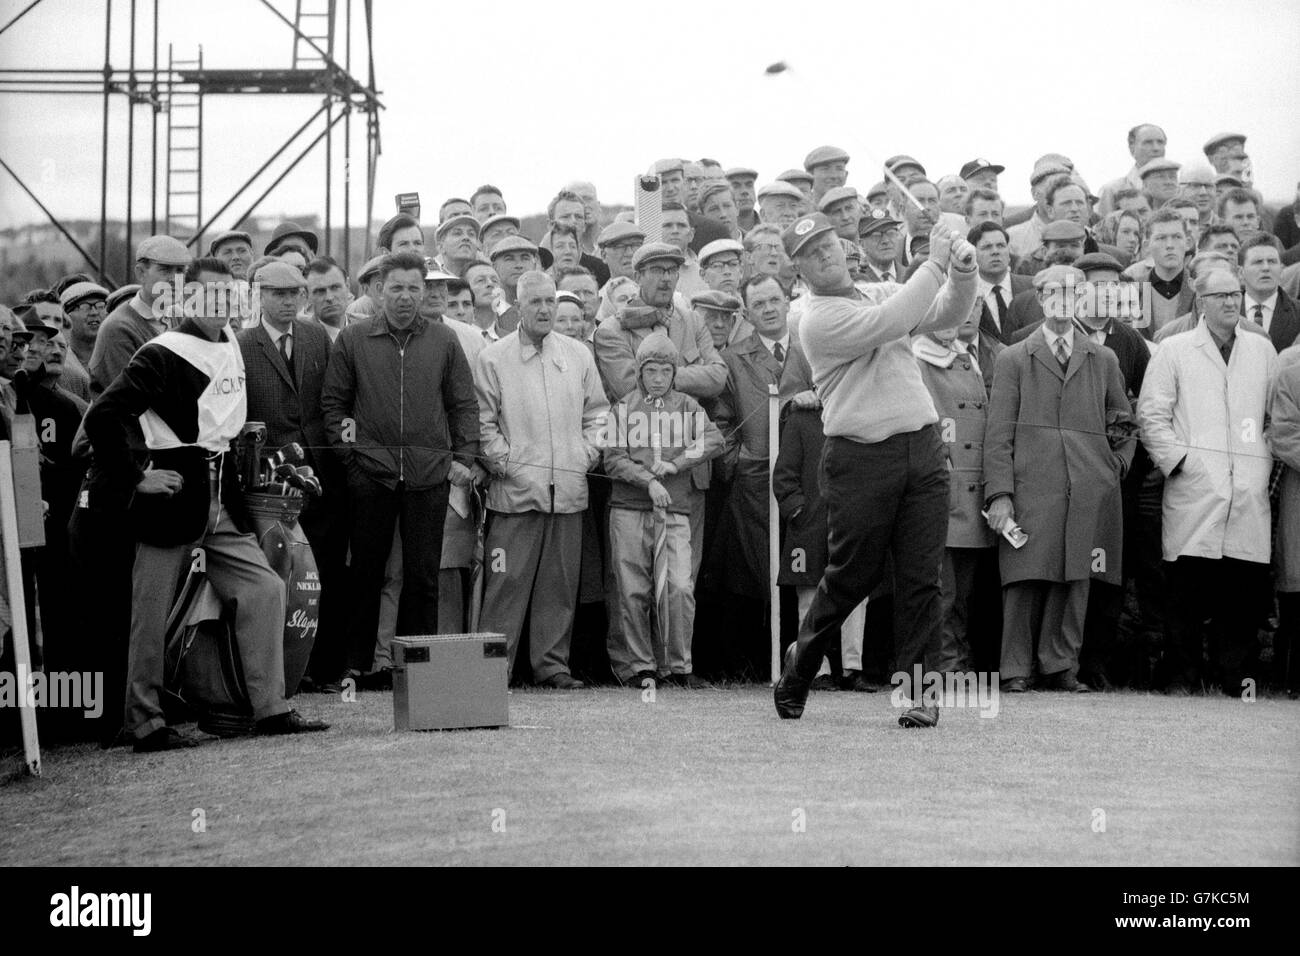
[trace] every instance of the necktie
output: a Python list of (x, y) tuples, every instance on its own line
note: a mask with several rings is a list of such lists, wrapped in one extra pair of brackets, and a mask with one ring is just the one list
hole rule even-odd
[(280, 336), (278, 343), (280, 353), (287, 369), (292, 373), (293, 369), (290, 348), (290, 335), (286, 334)]
[(1253, 315), (1254, 321), (1262, 327), (1264, 319), (1264, 313), (1262, 304), (1257, 303), (1254, 308)]
[(1007, 307), (1000, 285), (994, 285), (992, 290), (995, 296), (997, 308), (997, 318), (999, 331), (1003, 327), (1006, 319), (1007, 311)]
[(774, 343), (773, 352), (774, 356), (779, 363), (783, 366), (785, 359), (785, 351), (780, 342)]
[(1068, 368), (1069, 360), (1069, 355), (1067, 354), (1065, 342), (1063, 338), (1058, 338), (1056, 344), (1056, 358), (1063, 371)]

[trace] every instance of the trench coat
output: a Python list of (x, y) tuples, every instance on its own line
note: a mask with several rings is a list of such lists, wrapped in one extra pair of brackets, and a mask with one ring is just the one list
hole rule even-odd
[(1005, 349), (997, 359), (984, 452), (985, 503), (1003, 494), (1012, 495), (1015, 521), (1028, 535), (1028, 542), (1017, 551), (1002, 538), (998, 547), (1002, 584), (1031, 580), (1066, 582), (1095, 578), (1117, 584), (1122, 580), (1122, 514), (1119, 485), (1135, 453), (1134, 421), (1115, 353), (1076, 333), (1069, 365), (1063, 372), (1041, 331)]
[(981, 371), (967, 354), (957, 354), (926, 335), (913, 339), (913, 352), (939, 416), (939, 429), (949, 456), (949, 512), (946, 548), (986, 548), (996, 544), (996, 537), (981, 514), (984, 500), (983, 461), (988, 402)]
[[(1267, 489), (1272, 465), (1264, 428), (1270, 386), (1276, 374), (1279, 359), (1270, 340), (1260, 335), (1236, 334), (1229, 365), (1225, 365), (1206, 323), (1202, 319), (1193, 330), (1170, 337), (1156, 350), (1145, 376), (1138, 407), (1144, 445), (1165, 477), (1162, 513), (1162, 554), (1167, 562), (1185, 556), (1215, 559), (1224, 557), (1267, 563), (1270, 559), (1270, 507)], [(1182, 462), (1177, 474), (1170, 474)]]

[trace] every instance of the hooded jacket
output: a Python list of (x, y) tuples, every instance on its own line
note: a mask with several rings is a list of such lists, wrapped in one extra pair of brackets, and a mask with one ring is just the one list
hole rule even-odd
[[(658, 479), (671, 497), (669, 512), (690, 514), (692, 494), (698, 493), (691, 480), (692, 468), (720, 454), (724, 444), (722, 436), (695, 399), (674, 389), (679, 353), (673, 342), (660, 331), (643, 339), (636, 351), (637, 386), (610, 409), (602, 439), (605, 469), (612, 482), (610, 506), (635, 510), (652, 509), (648, 488), (655, 477), (649, 466), (657, 459), (677, 465), (678, 472)], [(665, 394), (657, 400), (648, 396), (643, 380), (644, 368), (652, 362), (672, 365), (674, 380)]]

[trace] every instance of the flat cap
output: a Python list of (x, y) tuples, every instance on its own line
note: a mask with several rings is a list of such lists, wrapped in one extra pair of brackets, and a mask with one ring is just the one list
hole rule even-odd
[(848, 199), (859, 199), (858, 193), (853, 187), (845, 186), (831, 188), (823, 196), (818, 205), (818, 209), (823, 212), (827, 211), (829, 207), (835, 203)]
[(1052, 161), (1038, 163), (1034, 168), (1029, 179), (1031, 187), (1036, 185), (1044, 179), (1056, 175), (1069, 175), (1070, 169), (1062, 164)]
[(504, 237), (494, 244), (489, 253), (490, 260), (494, 260), (505, 253), (519, 251), (527, 252), (537, 257), (539, 247), (522, 235), (512, 235)]
[(758, 174), (756, 170), (748, 167), (733, 167), (724, 171), (724, 177), (729, 180), (733, 178), (757, 178)]
[(877, 196), (886, 196), (888, 192), (887, 184), (883, 180), (871, 186), (867, 192), (865, 197), (868, 201)]
[(901, 154), (888, 158), (885, 163), (885, 167), (895, 174), (901, 169), (910, 166), (917, 168), (923, 175), (927, 175), (926, 171), (922, 164), (914, 158), (905, 154)]
[(860, 219), (858, 233), (861, 238), (892, 227), (900, 227), (902, 223), (891, 216), (887, 210), (879, 208), (873, 208)]
[(1004, 166), (992, 163), (986, 159), (978, 158), (967, 162), (961, 168), (959, 174), (960, 178), (965, 179), (982, 172), (990, 171), (996, 174), (1002, 174), (1005, 170)]
[(1208, 156), (1212, 154), (1216, 149), (1222, 146), (1237, 142), (1244, 146), (1247, 138), (1245, 134), (1230, 132), (1221, 132), (1208, 139), (1203, 146), (1203, 152)]
[(802, 217), (785, 229), (782, 235), (782, 241), (788, 256), (794, 257), (808, 242), (828, 232), (834, 232), (834, 228), (827, 217), (822, 213), (816, 213), (809, 216)]
[(730, 252), (743, 256), (744, 250), (743, 244), (739, 241), (727, 238), (722, 238), (710, 242), (702, 247), (698, 255), (698, 263), (703, 268), (708, 260), (717, 255)]
[(756, 195), (760, 203), (765, 199), (773, 197), (782, 196), (798, 200), (804, 199), (804, 193), (791, 183), (781, 180), (763, 186)]
[(653, 175), (660, 176), (675, 171), (684, 171), (684, 160), (680, 158), (668, 158), (655, 161), (650, 170)]
[(1139, 175), (1144, 179), (1149, 175), (1158, 172), (1176, 172), (1181, 168), (1181, 164), (1169, 159), (1161, 157), (1150, 160), (1140, 168)]
[(139, 284), (129, 284), (120, 287), (111, 292), (106, 300), (106, 308), (109, 314), (113, 312), (117, 306), (134, 296), (140, 291), (141, 287)]
[(166, 265), (185, 266), (191, 262), (193, 257), (188, 248), (177, 239), (166, 235), (154, 235), (143, 240), (137, 245), (136, 260), (149, 260)]
[(521, 227), (521, 220), (516, 216), (506, 213), (500, 213), (489, 217), (482, 222), (479, 226), (478, 232), (480, 240), (489, 228), (493, 226), (504, 222), (513, 224), (517, 231)]
[(435, 233), (435, 240), (440, 241), (450, 229), (457, 225), (467, 225), (473, 227), (476, 236), (479, 230), (479, 222), (475, 217), (467, 213), (458, 213), (439, 223)]
[(850, 159), (849, 153), (838, 147), (828, 145), (816, 147), (804, 158), (804, 169), (809, 172), (817, 166), (837, 162), (847, 163)]
[(700, 208), (702, 209), (710, 197), (716, 194), (724, 191), (730, 194), (732, 188), (729, 182), (725, 180), (711, 180), (707, 182), (700, 188), (698, 200)]
[(693, 307), (725, 312), (737, 312), (743, 308), (743, 303), (739, 297), (719, 290), (705, 290), (693, 294), (690, 298), (690, 303)]
[(796, 169), (788, 169), (776, 177), (777, 181), (782, 181), (790, 183), (807, 183), (810, 188), (813, 181), (811, 174), (804, 170)]
[(77, 282), (66, 288), (60, 296), (60, 305), (66, 312), (83, 301), (90, 299), (107, 299), (109, 295), (109, 290), (92, 282)]
[(315, 233), (302, 227), (297, 223), (290, 221), (280, 223), (275, 227), (270, 240), (263, 251), (263, 255), (270, 255), (286, 240), (292, 238), (300, 238), (309, 249), (312, 255), (316, 255), (318, 248), (318, 239)]
[(372, 258), (365, 263), (357, 277), (359, 283), (364, 284), (370, 280), (379, 270), (385, 256), (381, 254)]
[(285, 262), (279, 261), (274, 261), (261, 266), (252, 277), (252, 282), (265, 288), (280, 289), (306, 288), (306, 282), (300, 270)]
[(247, 244), (252, 248), (252, 239), (249, 233), (237, 230), (228, 230), (221, 233), (214, 238), (209, 245), (207, 253), (208, 256), (215, 256), (219, 248), (224, 244), (231, 241), (241, 240)]
[(1118, 273), (1122, 272), (1124, 268), (1119, 261), (1109, 254), (1102, 252), (1085, 254), (1073, 263), (1073, 267), (1085, 273), (1092, 271), (1112, 271)]
[(1076, 241), (1086, 239), (1087, 233), (1081, 225), (1067, 220), (1056, 220), (1047, 224), (1042, 230), (1041, 237), (1043, 241)]
[(634, 223), (623, 221), (616, 221), (603, 228), (597, 238), (597, 246), (601, 247), (634, 239), (639, 243), (644, 242), (645, 236), (644, 230)]
[(1078, 283), (1085, 280), (1082, 271), (1072, 266), (1058, 265), (1052, 265), (1036, 273), (1032, 278), (1032, 282), (1035, 289), (1040, 290), (1047, 284), (1064, 285), (1071, 283)]
[(676, 246), (661, 242), (653, 242), (642, 245), (634, 254), (632, 264), (633, 270), (639, 270), (647, 263), (655, 260), (668, 259), (680, 265), (685, 263), (685, 254)]
[(1179, 175), (1179, 183), (1183, 185), (1201, 185), (1214, 186), (1216, 174), (1212, 167), (1204, 163), (1193, 163), (1181, 168)]
[(1215, 185), (1218, 186), (1244, 187), (1244, 182), (1239, 176), (1228, 173), (1222, 173), (1215, 176)]

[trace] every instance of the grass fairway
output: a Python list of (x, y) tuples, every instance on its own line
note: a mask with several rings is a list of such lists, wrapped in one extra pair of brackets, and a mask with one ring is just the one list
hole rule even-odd
[[(200, 865), (365, 864), (1067, 864), (1208, 865), (1300, 863), (1300, 703), (1118, 694), (1002, 696), (999, 716), (982, 719), (975, 710), (946, 711), (936, 731), (902, 731), (886, 694), (816, 693), (801, 722), (778, 721), (765, 686), (711, 691), (661, 690), (652, 704), (632, 690), (514, 691), (510, 730), (395, 734), (389, 693), (362, 694), (354, 704), (318, 696), (295, 701), (304, 711), (335, 723), (328, 734), (264, 740), (213, 741), (198, 749), (146, 756), (81, 746), (46, 753), (43, 778), (0, 783), (0, 864)], [(193, 810), (203, 809), (207, 832), (192, 832)], [(1095, 810), (1105, 811), (1105, 832), (1094, 832)]]

